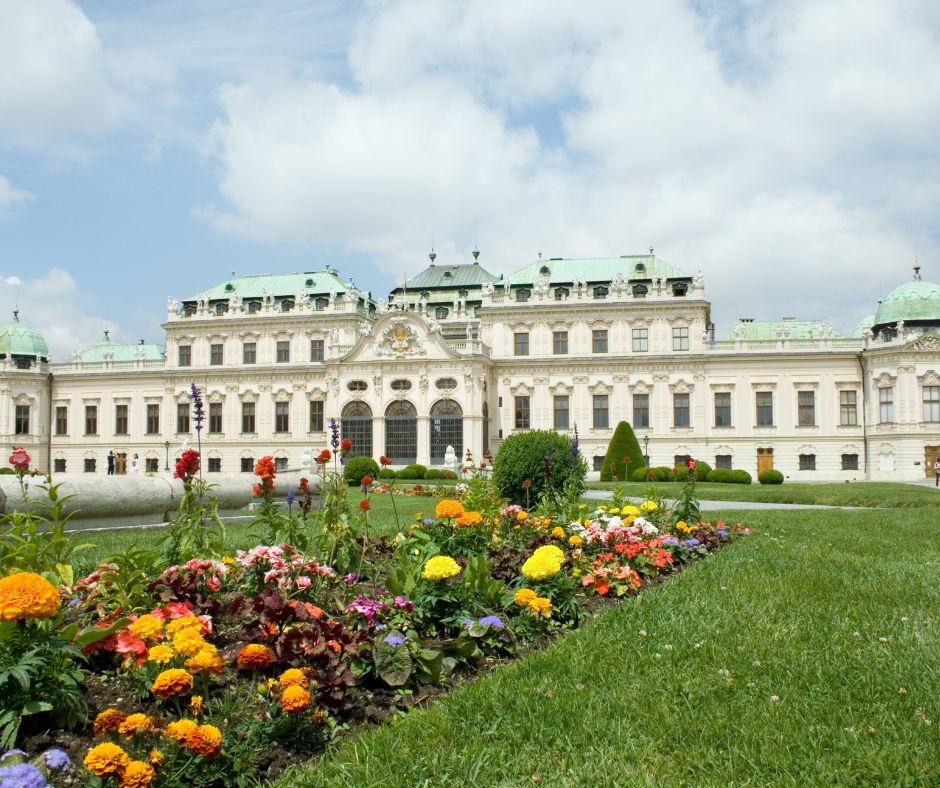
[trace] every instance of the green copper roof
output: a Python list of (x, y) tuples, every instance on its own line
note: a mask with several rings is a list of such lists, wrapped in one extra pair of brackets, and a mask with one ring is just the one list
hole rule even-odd
[(930, 282), (915, 280), (903, 284), (882, 300), (874, 319), (874, 325), (894, 324), (901, 320), (908, 321), (940, 321), (940, 287)]
[(18, 355), (34, 357), (38, 354), (42, 357), (48, 358), (48, 349), (45, 341), (40, 334), (30, 327), (20, 322), (18, 318), (18, 310), (13, 311), (13, 321), (0, 327), (0, 354), (11, 355)]
[(852, 338), (862, 338), (865, 327), (870, 327), (874, 325), (875, 318), (875, 314), (871, 314), (858, 323), (852, 333)]
[(233, 278), (184, 300), (194, 302), (197, 298), (226, 299), (237, 294), (244, 298), (260, 298), (266, 291), (272, 293), (277, 297), (292, 296), (300, 292), (326, 295), (335, 287), (337, 294), (342, 294), (350, 287), (350, 283), (341, 279), (332, 268), (315, 272), (297, 273), (282, 275), (262, 275)]
[[(821, 335), (821, 327), (825, 324), (820, 321), (781, 321), (777, 322), (758, 322), (738, 323), (747, 326), (746, 341), (777, 341), (776, 326), (782, 326), (790, 328), (789, 340), (819, 339)], [(733, 330), (724, 337), (721, 341), (733, 341), (735, 338)], [(832, 338), (842, 338), (843, 334), (833, 330)]]
[[(588, 282), (609, 282), (618, 273), (629, 279), (649, 279), (655, 276), (665, 276), (669, 278), (690, 278), (688, 274), (651, 255), (637, 255), (612, 258), (567, 259), (545, 259), (536, 261), (509, 276), (509, 280), (512, 285), (533, 283), (545, 267), (549, 270), (550, 283), (564, 283), (573, 282), (576, 276), (584, 276)], [(639, 264), (646, 270), (636, 270)]]
[[(467, 288), (480, 287), (484, 281), (498, 282), (500, 278), (489, 273), (478, 264), (443, 265), (431, 265), (423, 271), (407, 281), (408, 289), (445, 288)], [(397, 287), (391, 293), (397, 293), (401, 291), (402, 287)]]
[(108, 335), (109, 331), (105, 330), (103, 339), (97, 343), (90, 345), (82, 351), (82, 362), (104, 362), (104, 352), (110, 350), (113, 354), (111, 361), (131, 361), (136, 359), (137, 348), (144, 347), (144, 360), (163, 360), (165, 356), (165, 346), (147, 343), (141, 344), (118, 344), (111, 341)]

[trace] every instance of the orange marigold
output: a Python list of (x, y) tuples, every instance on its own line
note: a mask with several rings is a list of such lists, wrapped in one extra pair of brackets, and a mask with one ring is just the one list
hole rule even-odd
[(515, 593), (514, 598), (515, 603), (521, 607), (527, 607), (531, 601), (537, 598), (537, 594), (529, 588), (522, 588)]
[(157, 638), (162, 635), (163, 627), (163, 622), (159, 619), (149, 614), (140, 617), (131, 624), (130, 628), (131, 632), (139, 638), (146, 640), (152, 640)]
[(202, 629), (202, 625), (198, 618), (192, 615), (188, 615), (170, 621), (166, 627), (166, 634), (169, 639), (173, 639), (176, 635), (185, 630), (194, 629), (201, 635)]
[(221, 750), (222, 737), (221, 732), (218, 728), (212, 725), (200, 725), (187, 736), (186, 743), (190, 750), (197, 754), (210, 758), (215, 757)]
[(0, 621), (17, 621), (29, 619), (45, 619), (55, 615), (59, 608), (61, 600), (58, 590), (47, 580), (40, 575), (31, 573), (19, 573), (0, 579)]
[(146, 762), (135, 760), (129, 763), (118, 775), (118, 784), (119, 788), (147, 788), (155, 776), (155, 772), (152, 766)]
[(119, 730), (119, 728), (126, 718), (124, 714), (120, 711), (115, 709), (109, 709), (97, 715), (93, 725), (94, 732), (96, 736), (104, 736), (107, 731), (114, 730)]
[(186, 629), (176, 635), (173, 639), (173, 646), (176, 651), (187, 656), (191, 657), (203, 650), (206, 643), (199, 631), (192, 629)]
[(130, 762), (130, 758), (122, 748), (112, 742), (105, 742), (94, 747), (84, 758), (84, 766), (98, 776), (103, 777), (113, 774), (126, 767)]
[(309, 680), (302, 669), (291, 668), (285, 671), (281, 676), (278, 684), (285, 689), (292, 686), (299, 686), (305, 689), (309, 686)]
[(192, 714), (198, 717), (203, 715), (205, 708), (202, 696), (195, 695), (191, 697), (189, 707)]
[(435, 510), (435, 514), (438, 518), (449, 519), (458, 517), (464, 513), (463, 507), (461, 503), (457, 501), (446, 499), (438, 503)]
[(244, 647), (238, 655), (237, 662), (240, 667), (251, 670), (265, 669), (271, 665), (274, 659), (272, 651), (266, 646), (259, 644), (249, 644)]
[(294, 685), (286, 688), (283, 692), (280, 699), (280, 703), (283, 710), (289, 713), (298, 713), (304, 711), (310, 703), (310, 693), (302, 687)]
[(163, 763), (164, 757), (162, 753), (158, 750), (154, 750), (150, 752), (148, 757), (148, 761), (151, 765), (155, 767), (159, 767)]
[(176, 695), (184, 694), (190, 691), (193, 685), (193, 680), (191, 675), (187, 671), (180, 669), (170, 669), (160, 673), (152, 685), (151, 692), (158, 697), (165, 700)]
[(222, 674), (224, 667), (224, 661), (215, 653), (209, 650), (203, 649), (190, 659), (186, 660), (185, 666), (191, 673), (196, 674), (205, 671), (218, 675)]
[(148, 733), (153, 731), (153, 723), (149, 716), (141, 713), (137, 713), (129, 716), (120, 724), (119, 729), (120, 733), (125, 735), (129, 739), (138, 733)]
[(479, 512), (472, 511), (468, 512), (465, 512), (456, 519), (456, 526), (461, 527), (471, 527), (480, 525), (482, 522), (482, 517)]
[(171, 723), (166, 728), (163, 735), (169, 740), (176, 741), (182, 746), (186, 743), (188, 736), (197, 729), (198, 725), (190, 719), (182, 719)]

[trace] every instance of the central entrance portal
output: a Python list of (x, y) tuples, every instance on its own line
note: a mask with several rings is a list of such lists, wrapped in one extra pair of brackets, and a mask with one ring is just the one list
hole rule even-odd
[(463, 462), (463, 423), (462, 410), (459, 404), (451, 400), (440, 400), (431, 407), (430, 414), (430, 464), (435, 465), (443, 465), (448, 446), (452, 446), (458, 461)]
[(417, 463), (417, 410), (409, 401), (396, 401), (389, 405), (385, 414), (385, 455), (395, 464), (411, 465)]

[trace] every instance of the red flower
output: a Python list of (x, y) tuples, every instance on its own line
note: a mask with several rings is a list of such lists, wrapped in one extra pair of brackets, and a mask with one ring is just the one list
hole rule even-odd
[(464, 467), (465, 468), (461, 468), (461, 473), (466, 473), (467, 469)]
[(677, 467), (674, 466), (672, 470), (672, 473), (676, 474), (678, 471)]
[(363, 511), (367, 511), (371, 508), (369, 502), (366, 500), (362, 500), (359, 505), (360, 510)]
[(371, 477), (365, 475), (362, 479), (361, 483), (366, 486), (371, 485), (372, 481)]
[(628, 456), (624, 458), (624, 462), (627, 463), (629, 463), (630, 459)]
[(174, 478), (182, 479), (186, 480), (197, 473), (200, 465), (198, 452), (195, 450), (187, 450), (176, 465)]
[(276, 469), (273, 461), (273, 457), (269, 456), (265, 456), (258, 460), (255, 467), (254, 474), (264, 479), (273, 479), (276, 475)]
[(392, 464), (392, 460), (383, 455), (380, 458), (380, 464), (384, 466), (390, 465)]
[(486, 463), (485, 462), (481, 462), (480, 467), (482, 469), (487, 467)]
[(317, 459), (317, 463), (325, 463), (330, 460), (332, 455), (328, 449), (324, 449), (319, 455)]
[(24, 468), (28, 466), (31, 460), (30, 456), (26, 452), (23, 448), (14, 448), (13, 454), (9, 457), (9, 462), (17, 468)]
[(341, 442), (341, 449), (343, 452), (347, 452), (351, 451), (352, 447), (351, 440), (347, 439), (343, 439)]
[(303, 492), (308, 492), (308, 479), (301, 477), (299, 484), (299, 489)]
[(695, 461), (690, 457), (685, 460), (685, 465), (690, 471), (695, 469)]
[(530, 482), (529, 480), (525, 480), (523, 483), (524, 488), (525, 487), (529, 487), (530, 486)]
[(615, 467), (615, 463), (613, 461), (611, 464), (610, 462), (610, 467)]

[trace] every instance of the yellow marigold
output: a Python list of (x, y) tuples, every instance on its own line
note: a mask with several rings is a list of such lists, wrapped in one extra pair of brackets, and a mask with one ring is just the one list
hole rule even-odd
[(278, 684), (285, 689), (292, 686), (299, 686), (305, 689), (309, 686), (309, 679), (301, 669), (292, 668), (285, 671), (281, 676)]
[(650, 512), (655, 511), (659, 508), (655, 501), (647, 500), (642, 502), (639, 508), (641, 512)]
[(453, 577), (461, 571), (459, 565), (450, 556), (436, 556), (428, 560), (425, 566), (422, 575), (425, 579), (434, 580), (441, 580)]
[(149, 649), (148, 657), (148, 661), (158, 664), (166, 664), (172, 659), (175, 653), (171, 647), (166, 645), (156, 645)]
[(603, 505), (600, 505), (596, 508), (601, 511), (606, 511), (607, 507)]
[(564, 563), (565, 559), (564, 553), (561, 549), (554, 545), (546, 545), (539, 548), (534, 552), (533, 557), (546, 557), (559, 563), (559, 565)]
[(223, 556), (221, 560), (223, 564), (232, 564), (234, 563), (234, 559), (230, 557), (226, 556)]
[(614, 508), (610, 509), (609, 514), (615, 515), (620, 513), (620, 509), (618, 508)]
[(528, 517), (528, 513), (524, 511), (517, 513), (517, 521), (521, 522), (525, 521)]
[(623, 508), (621, 513), (623, 517), (629, 516), (635, 517), (640, 514), (640, 510), (636, 506), (630, 505)]
[(479, 512), (471, 511), (463, 514), (456, 519), (456, 526), (461, 527), (471, 527), (479, 525), (482, 523), (482, 517)]
[(209, 672), (215, 675), (221, 675), (224, 668), (224, 661), (214, 651), (207, 649), (202, 649), (195, 656), (185, 661), (185, 667), (194, 675), (204, 671)]
[(529, 602), (528, 608), (533, 615), (541, 615), (545, 617), (550, 617), (552, 607), (550, 599), (537, 597)]
[(0, 621), (17, 621), (31, 619), (45, 619), (55, 615), (59, 608), (61, 600), (58, 590), (47, 580), (40, 575), (31, 573), (19, 573), (0, 579)]
[(463, 507), (461, 503), (457, 501), (446, 499), (438, 503), (435, 510), (436, 517), (444, 519), (450, 519), (458, 517), (464, 513)]
[(304, 711), (310, 703), (310, 693), (303, 687), (295, 685), (293, 686), (288, 686), (283, 692), (280, 699), (280, 703), (283, 710), (289, 713), (296, 713)]
[(173, 638), (173, 647), (179, 653), (191, 657), (202, 651), (206, 643), (201, 634), (198, 630), (190, 629), (186, 629), (176, 634)]
[(582, 546), (583, 542), (582, 538), (577, 535), (572, 535), (568, 540), (568, 542), (571, 547), (578, 548)]
[(118, 730), (126, 718), (124, 714), (120, 711), (115, 709), (109, 709), (98, 714), (93, 725), (93, 729), (96, 736), (104, 736), (107, 731)]
[(84, 766), (98, 776), (103, 777), (113, 774), (126, 767), (130, 762), (130, 757), (120, 746), (110, 742), (105, 742), (94, 747), (84, 758)]
[(154, 750), (149, 753), (148, 761), (151, 765), (155, 767), (159, 767), (163, 763), (164, 757), (162, 753), (158, 750)]
[(530, 589), (526, 588), (522, 588), (517, 591), (514, 596), (514, 602), (521, 607), (527, 607), (529, 603), (537, 597), (536, 593)]
[(125, 735), (129, 739), (138, 733), (142, 734), (152, 732), (154, 727), (152, 722), (149, 716), (141, 713), (137, 713), (129, 716), (119, 725), (119, 732)]
[(140, 617), (130, 625), (131, 632), (139, 638), (146, 640), (151, 640), (155, 639), (162, 634), (163, 628), (163, 622), (159, 619), (149, 614)]
[(198, 725), (190, 719), (183, 719), (170, 723), (166, 728), (163, 735), (167, 739), (178, 742), (181, 746), (185, 744), (188, 737), (191, 733), (197, 729)]
[(274, 659), (272, 651), (266, 646), (259, 644), (249, 644), (242, 649), (237, 658), (237, 662), (240, 667), (250, 670), (265, 669), (273, 663)]
[(523, 575), (530, 580), (539, 581), (543, 581), (554, 577), (560, 570), (560, 564), (556, 561), (548, 557), (533, 555), (523, 565), (521, 570)]
[(172, 639), (181, 632), (190, 629), (195, 629), (197, 633), (201, 634), (202, 628), (201, 622), (194, 615), (190, 615), (171, 620), (166, 627), (166, 633), (168, 638)]
[(181, 669), (169, 669), (159, 674), (151, 687), (151, 692), (159, 698), (165, 699), (191, 691), (193, 684), (192, 676), (186, 671)]
[(155, 776), (155, 772), (152, 766), (146, 762), (134, 760), (130, 762), (126, 768), (118, 774), (118, 784), (119, 788), (147, 788)]
[(192, 752), (203, 756), (209, 758), (215, 757), (221, 750), (222, 737), (220, 730), (216, 727), (212, 725), (200, 725), (187, 736), (186, 743)]
[(205, 709), (202, 696), (195, 695), (190, 698), (189, 708), (191, 713), (196, 716), (200, 716), (204, 713)]
[(419, 520), (423, 518), (424, 514), (423, 512), (416, 512), (414, 516), (416, 520)]
[(565, 532), (563, 528), (559, 526), (556, 526), (551, 533), (554, 538), (559, 539), (564, 539), (565, 535)]

